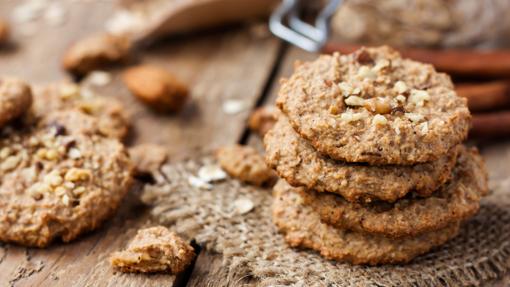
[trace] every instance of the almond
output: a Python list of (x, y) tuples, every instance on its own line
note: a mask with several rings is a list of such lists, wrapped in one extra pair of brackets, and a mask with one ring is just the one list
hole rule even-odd
[(141, 101), (158, 112), (174, 112), (178, 111), (184, 106), (189, 94), (187, 86), (182, 83), (172, 74), (163, 68), (147, 65), (141, 65), (127, 70), (123, 73), (122, 78), (125, 84), (132, 93)]

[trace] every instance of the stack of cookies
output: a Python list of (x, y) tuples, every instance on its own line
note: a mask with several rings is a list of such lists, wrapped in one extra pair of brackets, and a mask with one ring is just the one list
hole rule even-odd
[(274, 188), (273, 218), (275, 223), (291, 246), (314, 249), (326, 258), (360, 264), (404, 263), (442, 244), (457, 235), (461, 223), (478, 212), (481, 197), (487, 193), (487, 174), (482, 159), (476, 150), (461, 145), (469, 130), (470, 116), (465, 99), (458, 97), (449, 76), (437, 72), (429, 65), (402, 58), (399, 53), (387, 47), (376, 48), (363, 48), (350, 55), (325, 55), (313, 62), (298, 64), (292, 76), (282, 82), (277, 104), (281, 112), (275, 125), (265, 136), (266, 161), (282, 178)]

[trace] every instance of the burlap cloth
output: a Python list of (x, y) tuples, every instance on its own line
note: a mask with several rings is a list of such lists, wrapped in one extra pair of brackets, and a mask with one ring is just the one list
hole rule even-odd
[[(407, 265), (373, 267), (357, 266), (328, 261), (313, 252), (296, 250), (288, 247), (273, 225), (271, 217), (271, 190), (251, 187), (231, 179), (213, 184), (211, 189), (198, 188), (190, 184), (190, 176), (196, 176), (198, 168), (212, 159), (206, 157), (199, 160), (189, 160), (178, 163), (164, 165), (155, 175), (156, 183), (145, 188), (142, 197), (143, 201), (154, 206), (152, 212), (156, 220), (170, 227), (182, 235), (195, 240), (209, 249), (223, 254), (225, 270), (232, 278), (236, 274), (244, 274), (255, 278), (260, 282), (260, 286), (277, 285), (312, 286), (467, 286), (480, 285), (503, 274), (510, 268), (510, 193), (507, 188), (496, 188), (493, 194), (484, 199), (482, 207), (478, 215), (465, 224), (459, 236), (452, 240), (444, 246), (416, 259)], [(248, 213), (246, 207), (253, 203), (253, 208)]]

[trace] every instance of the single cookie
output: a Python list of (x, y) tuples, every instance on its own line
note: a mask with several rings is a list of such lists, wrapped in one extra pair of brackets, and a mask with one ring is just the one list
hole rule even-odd
[(23, 114), (29, 109), (32, 104), (32, 92), (30, 86), (26, 83), (20, 80), (11, 78), (0, 78), (0, 127), (2, 127), (7, 123), (12, 120), (19, 117)]
[(387, 47), (379, 48), (363, 48), (352, 54), (346, 55), (324, 55), (315, 61), (299, 65), (290, 79), (283, 81), (276, 104), (288, 117), (295, 130), (310, 142), (318, 151), (335, 159), (350, 162), (366, 162), (372, 164), (395, 164), (406, 165), (437, 160), (465, 139), (469, 130), (470, 116), (466, 99), (457, 96), (450, 78), (445, 74), (436, 72), (433, 66), (401, 58), (397, 52)]
[(79, 41), (71, 46), (65, 54), (62, 60), (62, 65), (64, 69), (73, 74), (79, 76), (83, 76), (90, 72), (107, 66), (116, 63), (123, 61), (128, 57), (131, 45), (129, 41), (126, 37), (109, 34), (96, 34), (98, 35), (93, 35)]
[(123, 272), (140, 272), (144, 273), (165, 272), (176, 274), (182, 272), (192, 261), (195, 256), (194, 250), (192, 246), (177, 235), (161, 225), (154, 227), (138, 230), (137, 234), (129, 244), (126, 250), (113, 253), (110, 259), (111, 264)]
[(325, 258), (334, 260), (350, 262), (354, 264), (365, 264), (372, 265), (405, 263), (435, 247), (441, 245), (458, 234), (460, 223), (454, 223), (442, 229), (415, 237), (396, 239), (338, 229), (321, 222), (319, 215), (309, 206), (303, 204), (304, 200), (298, 193), (292, 192), (287, 184), (280, 180), (274, 188), (273, 219), (278, 228), (285, 236), (285, 240), (293, 247), (301, 247), (316, 250)]
[(451, 173), (456, 161), (459, 147), (455, 147), (446, 155), (433, 162), (407, 166), (388, 165), (374, 166), (363, 164), (342, 162), (333, 160), (316, 152), (313, 147), (293, 130), (286, 117), (281, 114), (273, 129), (268, 132), (264, 139), (266, 154), (266, 161), (269, 166), (276, 170), (278, 174), (293, 186), (302, 186), (322, 192), (330, 192), (339, 194), (349, 201), (354, 202), (360, 201), (367, 202), (374, 200), (381, 200), (391, 202), (403, 197), (412, 191), (422, 196), (428, 196), (451, 178)]
[[(97, 119), (76, 111), (55, 112), (42, 120), (36, 126), (14, 127), (8, 126), (1, 131), (0, 138), (0, 218), (0, 240), (28, 246), (44, 247), (59, 237), (65, 242), (71, 241), (83, 233), (96, 228), (114, 213), (131, 184), (131, 164), (124, 148), (116, 139), (108, 138), (92, 132), (89, 127), (97, 125)], [(88, 134), (81, 133), (80, 125), (86, 124)]]
[(272, 182), (274, 183), (275, 175), (274, 171), (267, 166), (263, 158), (254, 148), (248, 146), (234, 145), (221, 148), (216, 152), (216, 157), (221, 167), (231, 176), (245, 182), (260, 186), (264, 184)]
[(122, 75), (123, 81), (130, 91), (135, 96), (141, 101), (156, 111), (161, 112), (176, 112), (182, 109), (186, 102), (189, 96), (189, 92), (187, 86), (179, 81), (175, 76), (163, 68), (147, 65), (143, 65), (127, 69)]
[(104, 97), (95, 94), (89, 90), (72, 83), (66, 83), (65, 82), (39, 86), (34, 88), (34, 99), (33, 110), (37, 116), (43, 117), (56, 111), (72, 109), (77, 109), (98, 119), (98, 128), (101, 133), (107, 136), (121, 139), (125, 138), (129, 130), (129, 122), (128, 117), (121, 103), (110, 97)]
[(488, 192), (487, 174), (481, 158), (476, 150), (469, 150), (463, 149), (460, 155), (454, 173), (454, 177), (450, 183), (444, 186), (430, 197), (424, 198), (416, 198), (411, 195), (392, 204), (381, 202), (376, 202), (369, 204), (358, 204), (348, 202), (341, 197), (330, 193), (319, 193), (301, 188), (294, 188), (293, 191), (300, 194), (306, 205), (310, 206), (319, 214), (322, 221), (338, 228), (347, 229), (359, 232), (373, 233), (390, 237), (403, 237), (414, 236), (443, 228), (453, 223), (461, 221), (471, 217), (479, 210), (481, 197)]

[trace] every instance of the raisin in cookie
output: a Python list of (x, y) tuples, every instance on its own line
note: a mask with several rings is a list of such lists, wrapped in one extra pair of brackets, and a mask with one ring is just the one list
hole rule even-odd
[(318, 151), (335, 159), (350, 162), (366, 162), (372, 164), (395, 164), (406, 165), (437, 160), (465, 139), (469, 128), (470, 116), (466, 99), (457, 96), (450, 78), (445, 74), (439, 73), (430, 65), (401, 58), (399, 53), (387, 47), (379, 48), (363, 48), (349, 55), (324, 55), (315, 61), (299, 65), (290, 79), (284, 80), (277, 99), (277, 105), (288, 117), (295, 130), (310, 142)]
[(318, 153), (307, 141), (303, 139), (293, 130), (286, 117), (281, 114), (273, 129), (268, 132), (264, 139), (266, 154), (266, 161), (268, 165), (276, 170), (278, 174), (294, 186), (302, 186), (322, 192), (330, 192), (342, 195), (347, 200), (353, 202), (360, 201), (367, 202), (378, 200), (392, 202), (404, 196), (412, 191), (422, 196), (428, 196), (451, 178), (451, 173), (456, 161), (459, 147), (455, 147), (446, 155), (433, 162), (406, 166), (389, 165), (373, 166), (364, 164), (335, 161)]
[(5, 124), (14, 119), (19, 117), (23, 114), (29, 109), (32, 104), (32, 92), (30, 86), (26, 83), (20, 80), (12, 78), (0, 78), (0, 127), (4, 126)]
[(71, 109), (77, 109), (98, 119), (98, 128), (101, 133), (107, 136), (122, 139), (127, 135), (129, 128), (129, 121), (121, 103), (110, 97), (106, 98), (95, 94), (89, 90), (72, 83), (66, 83), (64, 82), (40, 86), (34, 88), (34, 100), (33, 109), (36, 115), (40, 116), (44, 116), (56, 111)]
[(426, 198), (418, 198), (411, 196), (401, 199), (394, 203), (375, 202), (368, 204), (360, 204), (347, 202), (340, 196), (328, 193), (319, 193), (301, 188), (292, 188), (294, 192), (299, 193), (307, 205), (311, 206), (319, 215), (322, 221), (335, 227), (368, 233), (378, 234), (390, 237), (399, 237), (414, 236), (443, 228), (451, 224), (471, 217), (479, 210), (481, 197), (488, 192), (487, 175), (481, 158), (476, 151), (463, 149), (454, 172), (454, 177), (451, 182), (445, 185), (431, 196)]
[(279, 230), (283, 233), (288, 244), (292, 246), (312, 249), (318, 251), (324, 258), (335, 260), (367, 265), (390, 264), (405, 263), (437, 246), (441, 245), (458, 234), (460, 223), (454, 223), (442, 229), (421, 235), (417, 237), (411, 237), (396, 239), (344, 230), (336, 228), (321, 222), (319, 215), (309, 206), (303, 204), (304, 200), (298, 193), (292, 192), (281, 179), (274, 188), (273, 219)]
[(193, 247), (187, 242), (163, 226), (154, 227), (138, 230), (137, 234), (129, 244), (126, 250), (113, 253), (110, 259), (111, 264), (123, 272), (139, 272), (143, 273), (166, 272), (173, 274), (181, 273), (191, 262), (195, 255)]
[[(131, 184), (131, 164), (123, 145), (116, 140), (93, 132), (90, 127), (97, 126), (96, 119), (77, 111), (65, 111), (54, 113), (43, 119), (35, 126), (14, 127), (9, 125), (0, 132), (0, 179), (0, 240), (28, 246), (45, 247), (58, 238), (65, 242), (71, 241), (83, 233), (96, 228), (114, 213)], [(80, 125), (87, 125), (86, 133), (81, 132)]]

